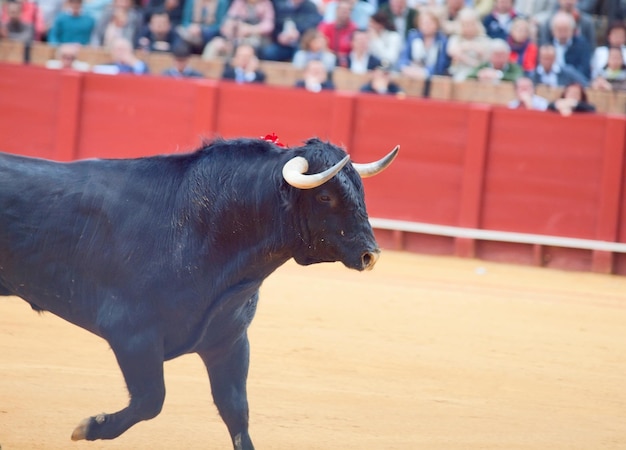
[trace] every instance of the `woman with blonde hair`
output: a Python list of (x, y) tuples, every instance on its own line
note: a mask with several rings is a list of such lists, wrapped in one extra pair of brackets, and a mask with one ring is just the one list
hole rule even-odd
[(300, 49), (294, 55), (292, 62), (293, 66), (298, 69), (304, 69), (310, 60), (319, 60), (323, 62), (327, 72), (332, 72), (336, 65), (337, 60), (335, 54), (328, 49), (327, 38), (322, 32), (315, 28), (311, 28), (303, 34), (300, 43)]
[(402, 53), (399, 60), (399, 67), (402, 74), (411, 78), (420, 79), (427, 79), (434, 75), (447, 75), (450, 63), (450, 59), (447, 53), (448, 39), (441, 29), (439, 17), (435, 12), (429, 9), (423, 9), (418, 16), (416, 20), (417, 29), (410, 30)]
[(470, 8), (464, 8), (459, 13), (456, 20), (457, 22), (456, 32), (450, 36), (447, 49), (448, 54), (452, 60), (449, 71), (455, 81), (464, 81), (472, 70), (484, 63), (488, 61), (490, 50), (490, 39), (486, 34), (484, 27), (477, 12)]

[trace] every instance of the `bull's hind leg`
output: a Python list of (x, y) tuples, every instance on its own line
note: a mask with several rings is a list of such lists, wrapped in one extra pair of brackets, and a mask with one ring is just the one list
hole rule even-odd
[(214, 401), (221, 416), (228, 428), (235, 450), (253, 450), (254, 448), (248, 432), (248, 421), (249, 415), (246, 386), (249, 363), (249, 344), (246, 334), (233, 345), (228, 354), (218, 359), (210, 352), (198, 352), (207, 367)]
[(72, 434), (72, 440), (82, 440), (111, 439), (115, 438), (140, 421), (151, 419), (160, 413), (165, 397), (165, 388), (163, 374), (163, 356), (161, 347), (155, 333), (143, 333), (121, 339), (109, 340), (127, 385), (130, 397), (129, 406), (113, 414), (102, 414), (88, 418), (82, 421)]

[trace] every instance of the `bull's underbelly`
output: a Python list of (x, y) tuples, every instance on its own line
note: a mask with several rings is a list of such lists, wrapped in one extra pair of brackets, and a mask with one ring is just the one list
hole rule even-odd
[(175, 277), (162, 274), (152, 283), (142, 279), (127, 280), (119, 285), (106, 286), (95, 283), (76, 282), (79, 274), (47, 277), (42, 273), (20, 281), (11, 289), (11, 293), (24, 299), (37, 309), (50, 312), (107, 340), (123, 334), (131, 339), (134, 334), (141, 334), (150, 330), (162, 338), (165, 360), (200, 350), (214, 352), (216, 357), (229, 348), (231, 343), (243, 336), (254, 316), (258, 300), (258, 291), (262, 280), (241, 282), (222, 290), (219, 294), (212, 293), (210, 288), (190, 287), (190, 283), (175, 284), (169, 281)]

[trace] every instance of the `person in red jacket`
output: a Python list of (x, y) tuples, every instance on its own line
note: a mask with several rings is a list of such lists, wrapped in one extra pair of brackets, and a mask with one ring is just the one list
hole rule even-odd
[(510, 59), (510, 63), (516, 63), (522, 67), (524, 71), (528, 73), (534, 71), (537, 65), (538, 49), (536, 43), (531, 40), (531, 26), (528, 20), (524, 18), (516, 18), (511, 25), (511, 29), (507, 41), (511, 48)]
[(347, 63), (347, 58), (352, 49), (352, 35), (357, 28), (356, 24), (350, 19), (353, 5), (351, 1), (347, 0), (340, 0), (337, 5), (336, 14), (336, 18), (334, 22), (322, 22), (318, 27), (321, 32), (325, 35), (328, 40), (328, 47), (337, 57), (337, 65), (346, 67)]

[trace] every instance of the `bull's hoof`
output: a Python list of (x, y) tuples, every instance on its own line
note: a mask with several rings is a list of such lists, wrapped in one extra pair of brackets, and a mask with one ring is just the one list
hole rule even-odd
[(92, 418), (87, 418), (83, 420), (82, 420), (78, 426), (76, 427), (71, 436), (72, 441), (85, 440), (86, 438), (88, 429), (91, 419)]
[(87, 438), (90, 426), (92, 423), (92, 421), (99, 425), (103, 424), (106, 420), (107, 416), (104, 412), (94, 417), (87, 418), (82, 421), (75, 429), (72, 434), (71, 439), (75, 441), (80, 440), (93, 440), (94, 437)]

